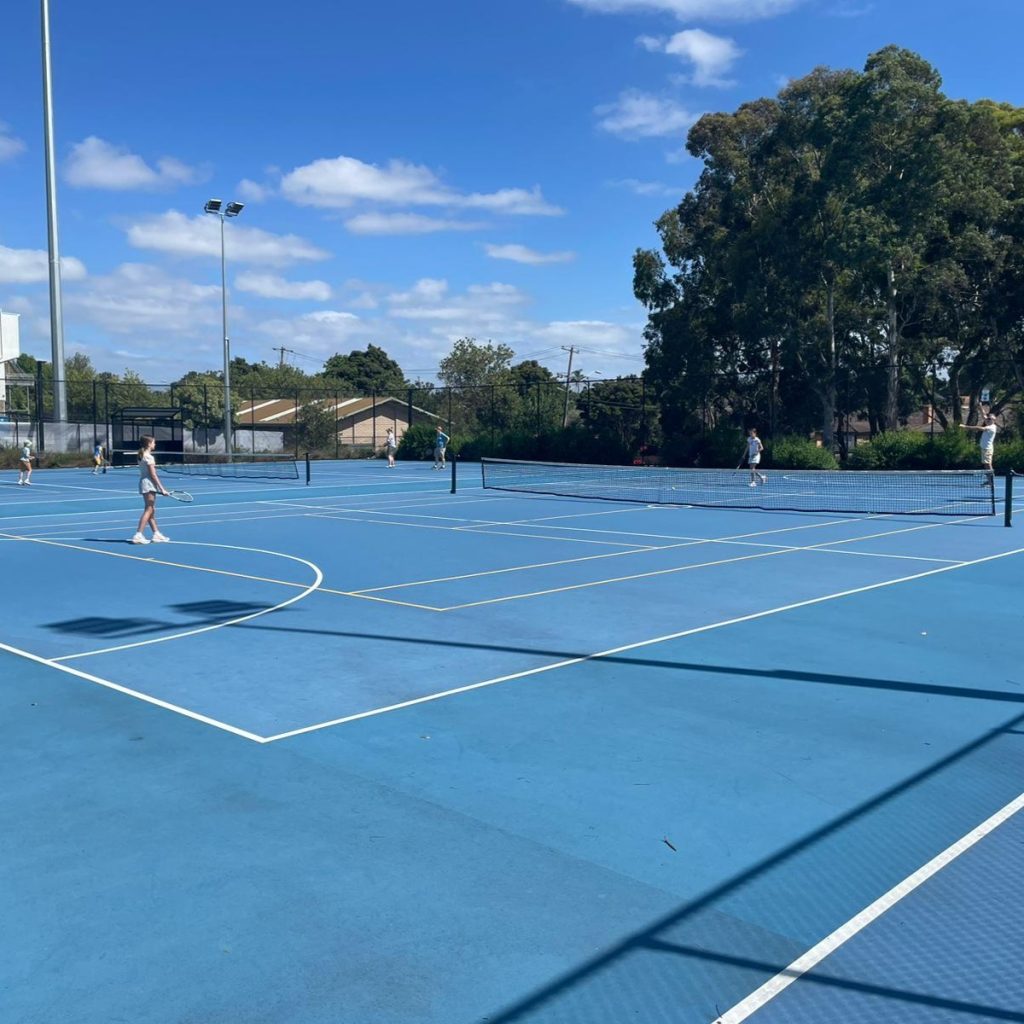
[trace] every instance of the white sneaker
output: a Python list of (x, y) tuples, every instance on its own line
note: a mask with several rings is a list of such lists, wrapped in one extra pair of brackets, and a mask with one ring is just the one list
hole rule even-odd
[(748, 486), (751, 488), (756, 488), (757, 485), (755, 481), (751, 481)]
[(169, 538), (161, 533), (157, 532), (152, 535), (152, 542), (157, 543), (164, 543), (169, 542)]
[(136, 532), (132, 537), (129, 542), (133, 544), (149, 544), (150, 542), (142, 533)]

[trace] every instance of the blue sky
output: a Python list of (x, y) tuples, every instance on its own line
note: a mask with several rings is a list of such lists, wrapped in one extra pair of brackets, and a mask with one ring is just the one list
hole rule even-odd
[[(301, 353), (287, 358), (311, 372), (331, 353), (379, 343), (413, 376), (429, 378), (454, 339), (466, 335), (508, 343), (519, 355), (564, 369), (566, 345), (582, 348), (575, 365), (607, 377), (640, 369), (644, 313), (631, 294), (631, 253), (658, 243), (652, 222), (693, 184), (700, 166), (684, 153), (685, 130), (705, 110), (731, 110), (822, 64), (861, 68), (868, 53), (892, 42), (916, 50), (938, 66), (950, 96), (1024, 102), (1019, 46), (1024, 34), (1024, 5), (1017, 0), (514, 0), (382, 0), (372, 5), (303, 0), (260, 7), (217, 0), (178, 0), (170, 4), (51, 0), (66, 350), (86, 352), (97, 367), (166, 382), (188, 369), (220, 367), (219, 244), (216, 220), (200, 213), (207, 197), (245, 201), (244, 213), (227, 227), (232, 354), (274, 362), (280, 345)], [(49, 358), (38, 1), (11, 0), (4, 13), (4, 60), (0, 64), (0, 309), (21, 314), (22, 349)]]

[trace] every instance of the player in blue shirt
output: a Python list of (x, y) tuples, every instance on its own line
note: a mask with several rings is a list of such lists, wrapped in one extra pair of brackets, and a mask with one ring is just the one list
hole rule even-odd
[(434, 469), (441, 470), (445, 469), (446, 447), (450, 439), (444, 432), (440, 426), (438, 426), (435, 440), (434, 453)]

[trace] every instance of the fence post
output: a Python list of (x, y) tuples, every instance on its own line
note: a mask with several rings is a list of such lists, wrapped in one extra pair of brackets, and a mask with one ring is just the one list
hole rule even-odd
[(98, 412), (97, 389), (97, 381), (93, 378), (92, 385), (92, 413), (93, 435), (93, 445), (99, 444), (98, 433)]
[(296, 458), (298, 458), (300, 445), (299, 436), (299, 400), (300, 394), (297, 388), (295, 395), (294, 404), (294, 417), (293, 415), (295, 448)]
[(490, 424), (490, 435), (492, 454), (495, 444), (496, 418), (496, 396), (495, 385), (491, 383), (490, 388), (491, 407)]
[(450, 385), (447, 390), (448, 391), (447, 398), (447, 432), (451, 435), (452, 429), (452, 388)]
[(407, 429), (413, 425), (413, 389), (409, 387), (407, 395)]
[(376, 390), (372, 388), (371, 393), (371, 445), (373, 453), (376, 454), (377, 439), (376, 430), (376, 417), (377, 413), (376, 394)]
[(45, 451), (44, 405), (44, 398), (42, 368), (43, 364), (37, 360), (36, 367), (36, 404), (37, 426), (38, 435), (37, 440), (37, 449), (41, 452)]
[(339, 409), (340, 396), (336, 389), (334, 397), (334, 411), (333, 415), (334, 423), (335, 451), (335, 458), (340, 460), (340, 433), (338, 429)]

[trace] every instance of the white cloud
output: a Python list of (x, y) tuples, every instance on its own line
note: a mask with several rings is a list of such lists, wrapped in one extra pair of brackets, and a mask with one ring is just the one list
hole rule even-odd
[(685, 191), (684, 187), (671, 185), (656, 181), (644, 181), (630, 178), (611, 181), (607, 183), (614, 187), (623, 188), (639, 196), (673, 197), (680, 198)]
[(255, 273), (243, 273), (236, 276), (234, 283), (237, 290), (272, 299), (327, 301), (332, 297), (332, 289), (327, 283), (320, 280), (302, 281), (289, 281), (278, 275)]
[(732, 39), (711, 34), (699, 29), (689, 29), (677, 33), (665, 40), (644, 36), (637, 41), (647, 49), (678, 57), (693, 67), (693, 73), (686, 78), (687, 83), (702, 87), (709, 86), (725, 87), (735, 83), (724, 77), (743, 52)]
[(646, 12), (671, 14), (683, 21), (751, 21), (775, 17), (787, 13), (802, 4), (805, 0), (567, 0), (576, 6), (598, 13), (623, 13)]
[(0, 162), (12, 159), (26, 149), (25, 145), (23, 141), (11, 134), (9, 126), (5, 122), (0, 122)]
[(414, 213), (392, 213), (369, 212), (351, 217), (344, 222), (346, 227), (352, 234), (367, 235), (402, 235), (423, 234), (450, 231), (475, 231), (487, 226), (482, 223), (436, 218)]
[(136, 343), (143, 339), (137, 337), (139, 332), (155, 333), (164, 338), (186, 336), (197, 325), (213, 326), (219, 323), (221, 291), (219, 284), (201, 285), (171, 275), (151, 265), (128, 263), (120, 265), (112, 274), (90, 278), (86, 286), (69, 291), (65, 304), (72, 314), (112, 333), (133, 335)]
[(568, 262), (574, 260), (576, 254), (570, 251), (558, 251), (546, 253), (540, 252), (518, 244), (485, 244), (485, 250), (488, 256), (494, 259), (507, 260), (524, 264), (536, 265)]
[[(43, 250), (11, 249), (0, 245), (0, 283), (26, 284), (45, 282), (49, 280), (49, 259), (47, 251)], [(80, 260), (73, 257), (61, 257), (61, 280), (72, 281), (83, 279), (88, 275), (85, 266)]]
[(274, 189), (270, 186), (258, 183), (249, 179), (242, 179), (236, 188), (236, 192), (243, 201), (250, 203), (255, 203), (264, 202), (274, 194)]
[(373, 328), (356, 315), (347, 311), (325, 310), (305, 314), (292, 318), (275, 318), (257, 325), (255, 330), (271, 339), (325, 358), (337, 351), (341, 346), (358, 344), (361, 340), (370, 341), (376, 338)]
[(392, 159), (385, 167), (367, 163), (352, 157), (340, 156), (332, 159), (320, 159), (292, 170), (281, 179), (281, 194), (294, 203), (322, 208), (347, 209), (360, 202), (367, 202), (409, 206), (440, 206), (456, 209), (479, 209), (508, 214), (555, 215), (564, 212), (545, 201), (538, 186), (531, 189), (510, 188), (491, 193), (461, 193), (445, 184), (429, 167)]
[(202, 172), (172, 157), (163, 157), (156, 161), (156, 169), (151, 167), (139, 156), (122, 147), (113, 145), (93, 135), (74, 145), (64, 168), (64, 178), (70, 185), (119, 191), (136, 189), (153, 190), (194, 183), (202, 178)]
[(700, 115), (686, 110), (669, 98), (660, 97), (634, 89), (622, 91), (616, 102), (595, 108), (595, 113), (600, 116), (599, 127), (612, 134), (628, 139), (651, 138), (683, 133), (698, 120)]
[[(137, 248), (158, 251), (178, 256), (220, 256), (220, 228), (215, 218), (201, 214), (190, 218), (177, 211), (168, 211), (164, 214), (151, 216), (128, 226), (127, 235), (129, 242)], [(235, 222), (226, 231), (226, 245), (229, 261), (282, 267), (300, 261), (327, 259), (330, 254), (297, 235), (278, 235)]]

